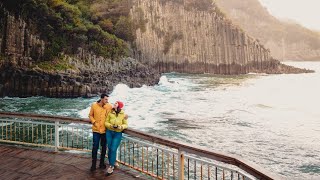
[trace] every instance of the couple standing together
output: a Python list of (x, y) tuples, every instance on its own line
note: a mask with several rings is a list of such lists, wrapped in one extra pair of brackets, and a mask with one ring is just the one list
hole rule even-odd
[(112, 174), (116, 160), (118, 146), (120, 145), (122, 137), (122, 131), (128, 127), (127, 116), (122, 109), (124, 105), (121, 101), (116, 101), (113, 107), (108, 101), (108, 95), (102, 94), (100, 98), (97, 102), (93, 103), (90, 110), (89, 117), (92, 124), (93, 137), (92, 160), (92, 165), (90, 170), (92, 171), (96, 170), (97, 152), (99, 147), (99, 143), (101, 143), (101, 154), (99, 168), (104, 169), (106, 168), (105, 161), (106, 150), (106, 146), (108, 146), (108, 159), (110, 167), (107, 170), (107, 174)]

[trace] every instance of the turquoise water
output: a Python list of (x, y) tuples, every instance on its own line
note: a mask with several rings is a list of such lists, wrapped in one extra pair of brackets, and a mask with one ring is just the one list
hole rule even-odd
[[(279, 174), (289, 179), (320, 179), (320, 87), (320, 62), (293, 62), (288, 64), (317, 70), (312, 74), (274, 75), (254, 74), (235, 76), (224, 76), (177, 74), (173, 73), (163, 75), (158, 85), (154, 86), (144, 86), (140, 88), (130, 88), (122, 84), (117, 85), (111, 94), (110, 103), (120, 99), (125, 102), (125, 109), (129, 117), (129, 127), (157, 134), (181, 141), (206, 147), (215, 151), (219, 151), (238, 155), (245, 159), (253, 162), (272, 172)], [(0, 100), (0, 111), (25, 112), (87, 118), (90, 104), (99, 98), (54, 99), (39, 97), (32, 98), (5, 98)]]

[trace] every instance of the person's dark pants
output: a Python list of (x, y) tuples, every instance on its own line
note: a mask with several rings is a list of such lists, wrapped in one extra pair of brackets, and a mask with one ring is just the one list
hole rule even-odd
[(104, 161), (106, 153), (106, 135), (105, 133), (101, 134), (99, 133), (93, 132), (93, 142), (92, 155), (92, 159), (93, 163), (96, 163), (97, 157), (97, 153), (99, 146), (99, 142), (101, 142), (101, 150), (100, 165), (105, 163), (104, 162)]

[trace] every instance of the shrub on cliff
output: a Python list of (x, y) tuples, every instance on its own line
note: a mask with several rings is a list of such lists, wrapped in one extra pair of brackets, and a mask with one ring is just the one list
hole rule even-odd
[(55, 58), (61, 53), (72, 54), (76, 53), (79, 47), (89, 50), (98, 55), (108, 58), (116, 59), (120, 57), (127, 56), (128, 48), (125, 40), (132, 40), (131, 35), (127, 33), (130, 26), (125, 26), (127, 22), (123, 20), (116, 24), (117, 28), (113, 31), (107, 31), (106, 25), (101, 28), (101, 23), (95, 21), (96, 14), (93, 11), (90, 4), (96, 2), (96, 0), (14, 0), (3, 0), (4, 7), (17, 16), (20, 16), (28, 22), (29, 28), (36, 32), (35, 33), (40, 34), (41, 38), (46, 41), (46, 48), (44, 56), (46, 60)]
[(118, 21), (116, 25), (115, 26), (115, 32), (116, 36), (127, 41), (128, 41), (132, 42), (134, 39), (134, 35), (132, 23), (132, 20), (127, 17), (123, 16), (121, 16)]

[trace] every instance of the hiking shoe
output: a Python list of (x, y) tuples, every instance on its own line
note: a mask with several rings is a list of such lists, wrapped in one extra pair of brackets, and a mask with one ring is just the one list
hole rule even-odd
[(90, 169), (91, 172), (96, 170), (96, 166), (92, 165)]
[(96, 159), (92, 160), (92, 165), (90, 169), (90, 171), (95, 171), (96, 169)]
[(107, 170), (107, 174), (112, 174), (114, 169), (114, 167), (110, 166)]
[(114, 167), (115, 165), (115, 169), (116, 168), (120, 166), (118, 162), (115, 162)]

